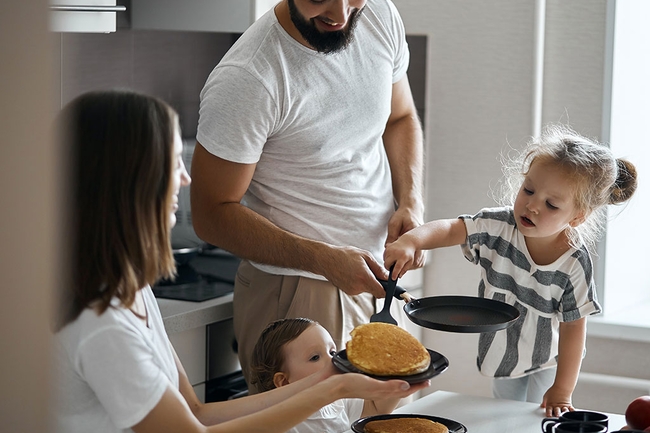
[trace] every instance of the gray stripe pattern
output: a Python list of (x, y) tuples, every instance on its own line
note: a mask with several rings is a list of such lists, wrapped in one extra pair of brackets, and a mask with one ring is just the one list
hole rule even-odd
[[(553, 299), (548, 300), (543, 298), (535, 289), (518, 284), (511, 275), (498, 272), (492, 266), (492, 261), (485, 259), (481, 259), (480, 264), (483, 268), (485, 272), (485, 276), (487, 283), (493, 287), (501, 289), (510, 292), (522, 302), (532, 307), (541, 312), (548, 314), (552, 314), (558, 309), (559, 303), (557, 300)], [(545, 285), (553, 284), (553, 280), (549, 280)]]
[(553, 337), (551, 319), (544, 317), (539, 317), (537, 324), (537, 333), (535, 337), (535, 342), (531, 362), (533, 369), (538, 369), (536, 367), (544, 364), (549, 361), (551, 350), (551, 342)]
[(482, 267), (481, 280), (478, 287), (478, 296), (494, 299), (514, 305), (520, 312), (519, 320), (505, 330), (480, 334), (476, 366), (484, 373), (496, 377), (517, 377), (552, 365), (557, 356), (558, 332), (558, 321), (571, 321), (601, 311), (595, 297), (591, 259), (585, 247), (559, 258), (553, 265), (537, 266), (529, 257), (524, 238), (516, 228), (514, 214), (510, 208), (484, 209), (473, 217), (462, 216), (468, 229), (468, 236), (461, 248), (466, 258)]

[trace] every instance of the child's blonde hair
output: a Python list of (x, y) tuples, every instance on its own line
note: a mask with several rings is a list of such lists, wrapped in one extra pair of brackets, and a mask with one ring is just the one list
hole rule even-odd
[(545, 127), (539, 138), (533, 138), (522, 152), (512, 152), (503, 158), (503, 178), (499, 194), (495, 199), (503, 206), (512, 206), (531, 165), (536, 162), (555, 164), (564, 169), (569, 181), (568, 185), (574, 187), (575, 206), (586, 215), (584, 222), (576, 227), (568, 227), (568, 234), (571, 245), (577, 247), (582, 241), (592, 253), (596, 242), (603, 232), (607, 217), (606, 206), (610, 204), (620, 204), (630, 199), (637, 188), (637, 175), (635, 166), (627, 160), (615, 158), (608, 147), (578, 134), (567, 125), (553, 124)]

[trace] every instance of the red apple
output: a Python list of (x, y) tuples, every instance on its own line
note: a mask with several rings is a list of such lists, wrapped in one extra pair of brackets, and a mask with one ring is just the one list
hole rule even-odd
[(650, 427), (650, 395), (646, 395), (637, 398), (630, 403), (627, 408), (625, 414), (627, 425), (634, 429), (640, 430), (649, 429)]

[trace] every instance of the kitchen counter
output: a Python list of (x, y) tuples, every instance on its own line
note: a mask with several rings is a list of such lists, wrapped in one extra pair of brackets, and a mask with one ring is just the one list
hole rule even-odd
[(212, 323), (228, 319), (233, 316), (233, 311), (232, 302), (233, 296), (232, 293), (202, 302), (194, 302), (173, 300), (156, 298), (162, 315), (164, 325), (168, 334), (181, 332), (208, 325)]
[[(196, 302), (173, 300), (162, 298), (156, 298), (162, 315), (165, 328), (168, 334), (182, 332), (231, 318), (233, 315), (232, 303), (233, 297), (232, 293), (202, 302)], [(421, 285), (422, 277), (421, 269), (407, 273), (407, 278), (402, 279), (399, 284), (417, 297), (422, 296), (420, 289)], [(416, 329), (408, 329), (414, 334), (420, 330)]]
[[(464, 425), (469, 433), (541, 433), (541, 422), (545, 414), (538, 404), (466, 395), (444, 391), (437, 391), (395, 410), (394, 413), (431, 415), (451, 419)], [(625, 416), (617, 414), (609, 414), (609, 431), (617, 430), (626, 425)]]

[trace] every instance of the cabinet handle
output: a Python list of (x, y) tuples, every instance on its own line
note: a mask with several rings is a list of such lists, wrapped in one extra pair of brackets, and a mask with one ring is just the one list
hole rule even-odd
[(78, 12), (122, 12), (126, 11), (126, 6), (121, 5), (115, 6), (92, 6), (50, 6), (50, 10), (55, 11)]

